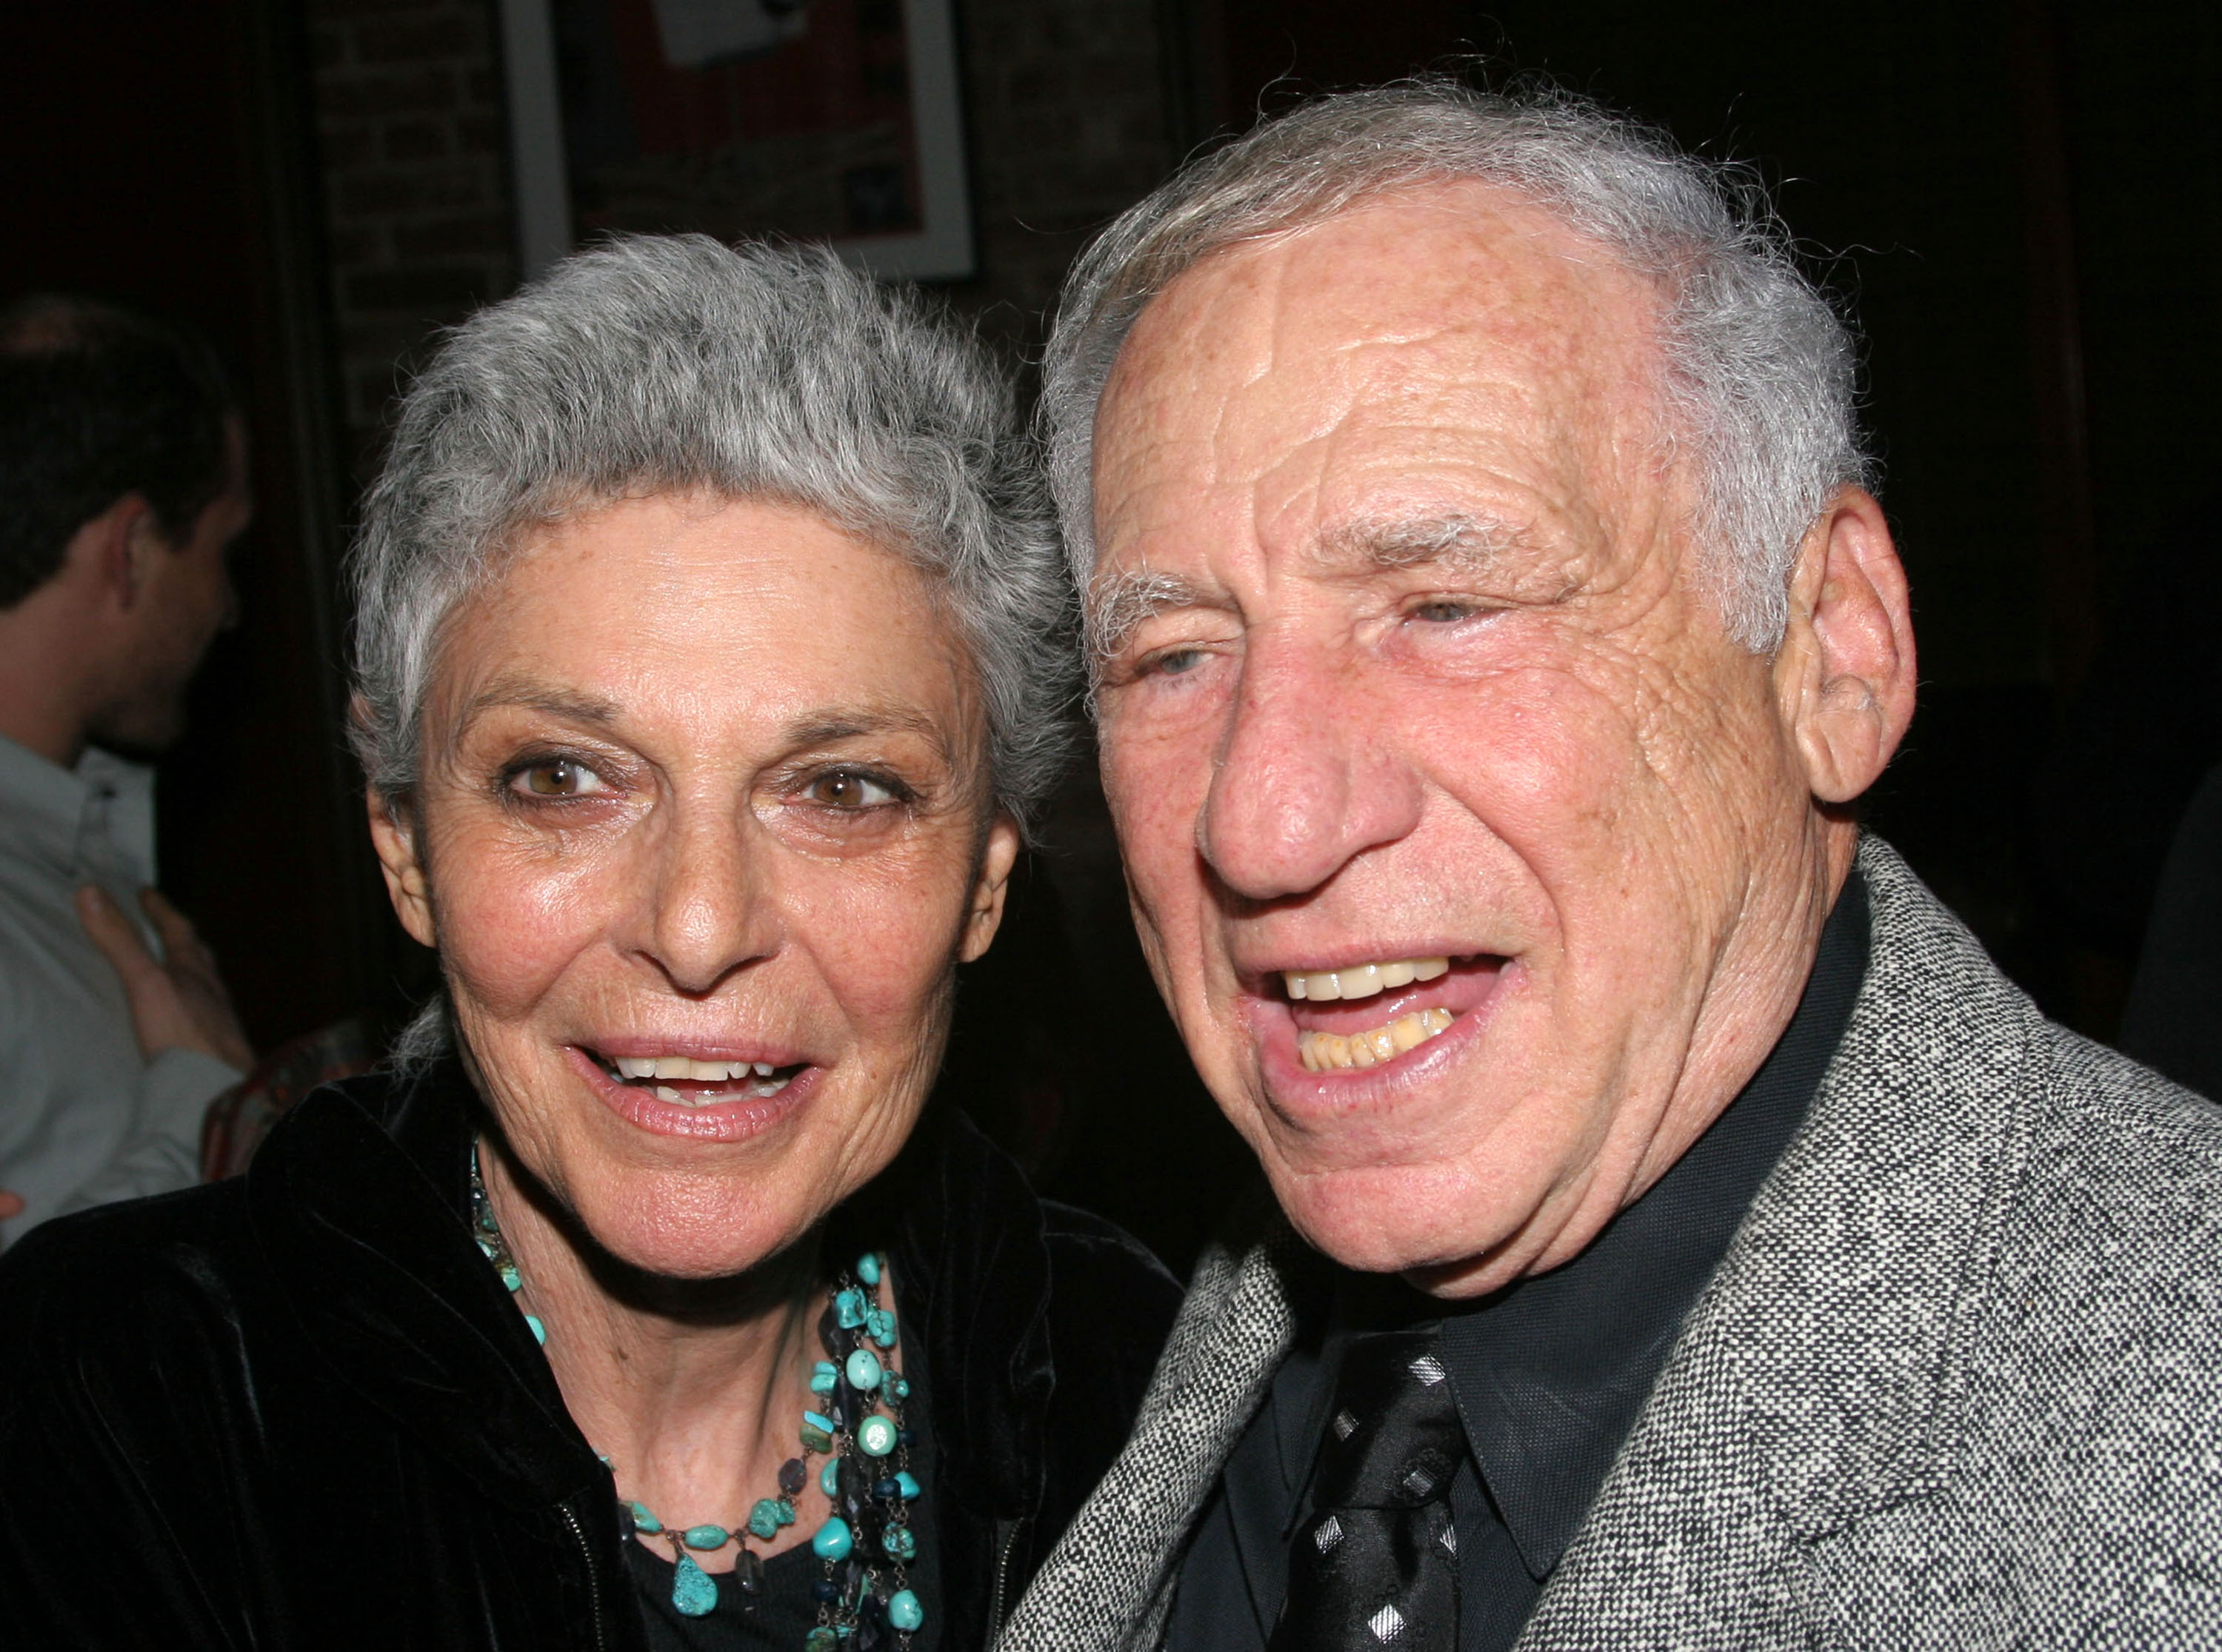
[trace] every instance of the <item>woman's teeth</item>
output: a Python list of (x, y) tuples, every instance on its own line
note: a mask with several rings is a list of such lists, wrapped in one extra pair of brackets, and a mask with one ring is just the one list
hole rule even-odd
[[(681, 1056), (612, 1058), (612, 1064), (619, 1078), (628, 1083), (645, 1083), (657, 1099), (695, 1107), (747, 1097), (764, 1099), (781, 1092), (794, 1075), (774, 1076), (778, 1070), (769, 1062), (704, 1061)], [(680, 1080), (697, 1085), (731, 1086), (730, 1089), (682, 1092), (656, 1079)]]
[(1371, 963), (1329, 972), (1283, 972), (1287, 992), (1291, 1000), (1324, 1001), (1360, 999), (1417, 982), (1430, 981), (1446, 973), (1450, 963), (1446, 956)]
[(1435, 1036), (1453, 1024), (1456, 1016), (1447, 1010), (1434, 1008), (1406, 1015), (1386, 1025), (1345, 1037), (1327, 1032), (1300, 1031), (1297, 1041), (1298, 1054), (1307, 1070), (1314, 1073), (1370, 1067), (1385, 1062)]

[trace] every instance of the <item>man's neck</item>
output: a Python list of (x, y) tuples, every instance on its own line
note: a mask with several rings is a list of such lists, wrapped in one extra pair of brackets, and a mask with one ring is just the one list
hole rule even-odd
[(12, 609), (0, 611), (0, 735), (66, 770), (75, 767), (89, 740), (85, 692), (84, 627), (66, 610), (69, 595), (56, 580), (35, 591)]

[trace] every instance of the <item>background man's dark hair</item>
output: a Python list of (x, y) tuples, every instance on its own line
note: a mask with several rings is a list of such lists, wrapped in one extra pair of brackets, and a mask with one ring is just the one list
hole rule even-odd
[(181, 544), (225, 481), (225, 419), (235, 404), (218, 357), (206, 341), (180, 329), (86, 299), (40, 295), (0, 310), (0, 610), (15, 606), (59, 573), (68, 542), (78, 528), (130, 492), (144, 497), (166, 538)]

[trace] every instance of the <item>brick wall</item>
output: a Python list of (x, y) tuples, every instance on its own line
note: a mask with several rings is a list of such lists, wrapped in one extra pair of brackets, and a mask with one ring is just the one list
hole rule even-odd
[[(512, 291), (518, 276), (495, 0), (306, 0), (315, 64), (317, 122), (323, 176), (330, 266), (348, 431), (359, 481), (373, 468), (386, 404), (435, 329)], [(1149, 188), (1175, 159), (1165, 113), (1156, 0), (959, 0), (957, 9), (981, 273), (950, 290), (952, 300), (1022, 356), (1035, 353), (1063, 272), (1090, 231)]]
[(384, 413), (401, 373), (418, 356), (432, 330), (511, 291), (518, 278), (497, 27), (491, 0), (307, 0), (325, 201), (328, 255), (349, 438), (359, 480), (373, 467)]

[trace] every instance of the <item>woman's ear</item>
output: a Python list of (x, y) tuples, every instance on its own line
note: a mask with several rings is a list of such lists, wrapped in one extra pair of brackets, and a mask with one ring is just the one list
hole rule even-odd
[(426, 874), (417, 842), (417, 824), (410, 799), (405, 796), (389, 796), (374, 784), (366, 787), (366, 800), (371, 835), (394, 910), (409, 936), (429, 948), (437, 944)]
[(972, 889), (958, 954), (960, 962), (970, 962), (985, 954), (998, 931), (1004, 910), (1009, 877), (1015, 863), (1020, 843), (1018, 824), (1007, 814), (999, 810), (989, 829), (977, 878)]
[(1825, 803), (1849, 803), (1872, 786), (1891, 760), (1911, 719), (1916, 698), (1917, 663), (1907, 583), (1880, 504), (1862, 488), (1841, 489), (1803, 541), (1792, 581), (1789, 623), (1773, 667), (1779, 708), (1800, 757), (1812, 796)]

